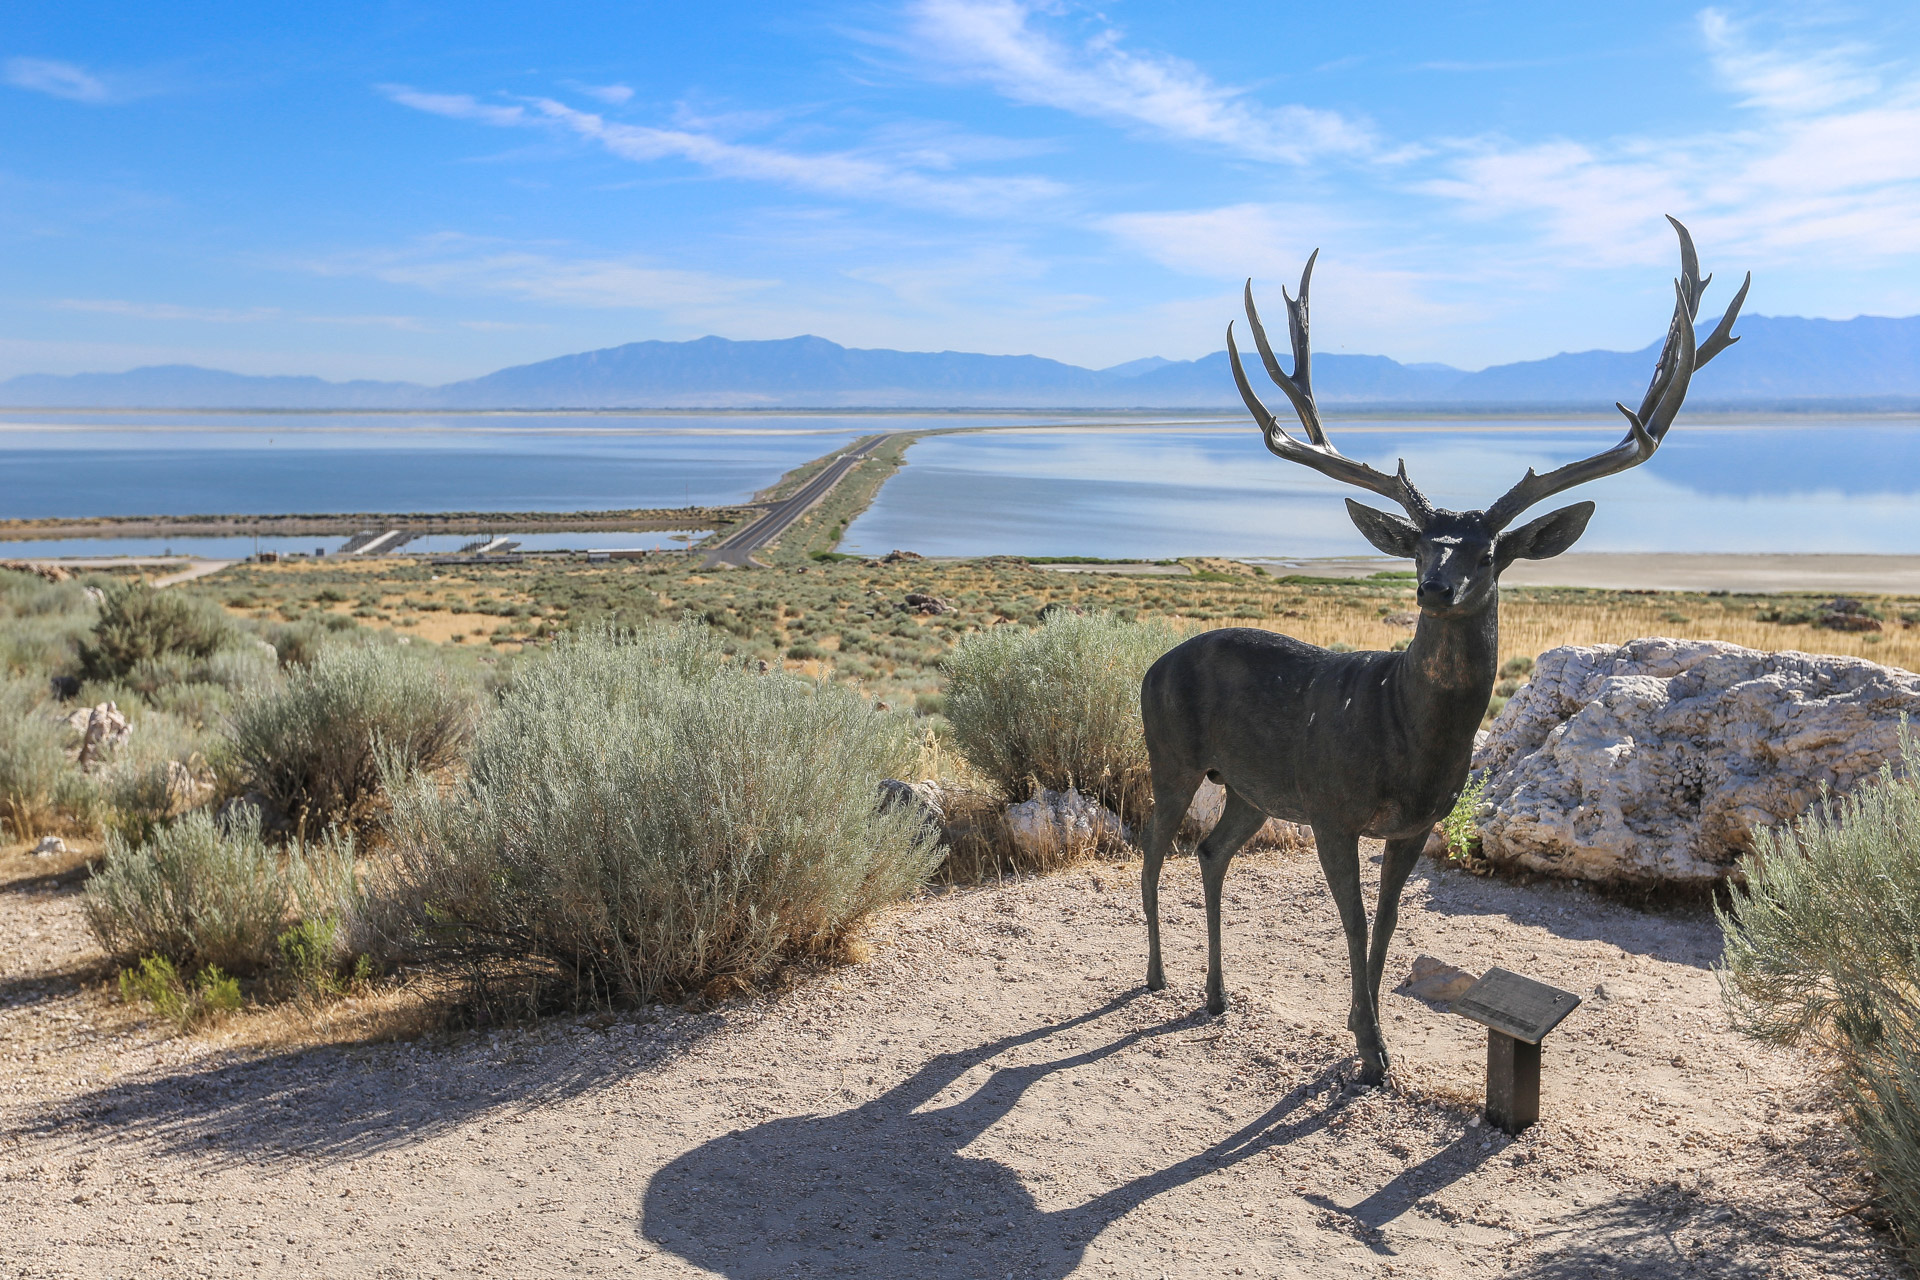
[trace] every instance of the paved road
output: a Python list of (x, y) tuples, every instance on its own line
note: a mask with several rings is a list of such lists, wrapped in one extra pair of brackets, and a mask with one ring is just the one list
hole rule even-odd
[(746, 567), (751, 563), (751, 554), (774, 540), (802, 515), (820, 501), (856, 466), (874, 451), (901, 432), (881, 435), (853, 447), (804, 484), (788, 498), (769, 507), (763, 516), (707, 549), (705, 567), (731, 566)]
[(63, 557), (59, 558), (28, 558), (19, 563), (61, 567), (77, 573), (92, 569), (128, 567), (143, 568), (171, 568), (178, 571), (153, 580), (151, 585), (157, 588), (165, 587), (211, 575), (240, 562), (233, 560), (204, 560), (188, 557)]

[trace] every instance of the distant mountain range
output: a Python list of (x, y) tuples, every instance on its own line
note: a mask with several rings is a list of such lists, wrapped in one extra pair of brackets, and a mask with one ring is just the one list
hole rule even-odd
[[(685, 342), (647, 341), (551, 359), (437, 387), (406, 383), (249, 376), (183, 365), (146, 367), (112, 374), (24, 375), (0, 383), (0, 405), (19, 407), (108, 407), (234, 409), (883, 408), (1221, 408), (1239, 405), (1224, 351), (1184, 363), (1151, 357), (1096, 371), (1038, 357), (846, 348), (820, 337), (805, 336), (782, 340), (737, 342), (713, 336)], [(1853, 407), (1920, 407), (1920, 317), (1833, 320), (1752, 316), (1740, 321), (1742, 341), (1698, 376), (1691, 400), (1696, 405), (1845, 405)], [(1383, 356), (1315, 354), (1313, 366), (1316, 396), (1321, 405), (1480, 408), (1605, 408), (1617, 400), (1638, 401), (1658, 352), (1652, 345), (1637, 352), (1587, 351), (1467, 372), (1439, 364), (1402, 364)], [(1248, 371), (1277, 408), (1285, 402), (1267, 384), (1254, 354)]]

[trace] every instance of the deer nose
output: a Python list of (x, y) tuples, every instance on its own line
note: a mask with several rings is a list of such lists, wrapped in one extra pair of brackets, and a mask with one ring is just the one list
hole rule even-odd
[(1417, 592), (1417, 603), (1422, 606), (1445, 606), (1454, 603), (1455, 590), (1452, 584), (1446, 582), (1437, 576), (1430, 576), (1420, 582)]

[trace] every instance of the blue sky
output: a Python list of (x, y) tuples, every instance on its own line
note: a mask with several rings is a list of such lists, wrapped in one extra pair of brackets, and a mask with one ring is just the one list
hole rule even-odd
[(1742, 270), (1755, 271), (1752, 312), (1836, 316), (1920, 313), (1920, 12), (1910, 5), (1422, 4), (1104, 5), (918, 0), (905, 3), (141, 5), (26, 1), (0, 16), (0, 375), (184, 361), (240, 370), (437, 381), (643, 338), (824, 336), (850, 345), (1041, 354), (1099, 368), (1150, 354), (1189, 359), (1218, 349), (1246, 275), (1273, 301), (1316, 245), (1315, 347), (1479, 366), (1573, 349), (1642, 347), (1663, 331), (1675, 254), (1662, 212), (1690, 222), (1722, 304)]

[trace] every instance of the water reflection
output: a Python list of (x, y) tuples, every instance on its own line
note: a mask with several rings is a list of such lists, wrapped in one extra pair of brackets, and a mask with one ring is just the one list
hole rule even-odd
[[(928, 554), (1079, 554), (1113, 556), (1370, 554), (1341, 507), (1356, 491), (1270, 456), (1251, 427), (1209, 429), (1013, 431), (935, 437), (915, 444), (902, 471), (848, 533), (842, 549), (866, 554), (902, 547)], [(1916, 553), (1920, 543), (1920, 419), (1805, 419), (1776, 422), (1682, 422), (1649, 464), (1583, 490), (1600, 508), (1580, 549), (1598, 551)], [(1624, 426), (1590, 419), (1573, 423), (1507, 423), (1492, 427), (1450, 423), (1342, 422), (1330, 428), (1343, 451), (1388, 471), (1404, 456), (1415, 479), (1440, 506), (1478, 507), (1490, 502), (1532, 466), (1542, 471), (1607, 447), (1619, 439)]]

